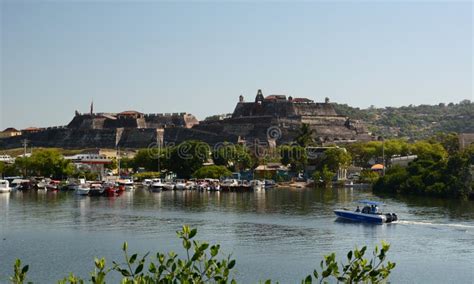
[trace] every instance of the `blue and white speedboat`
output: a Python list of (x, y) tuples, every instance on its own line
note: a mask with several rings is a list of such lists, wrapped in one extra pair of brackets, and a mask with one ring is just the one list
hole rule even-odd
[(375, 223), (379, 224), (386, 223), (390, 223), (394, 222), (398, 220), (398, 216), (394, 213), (383, 213), (379, 210), (379, 206), (385, 205), (380, 202), (365, 200), (359, 201), (359, 203), (365, 204), (361, 211), (358, 205), (357, 210), (353, 211), (345, 209), (334, 210), (334, 213), (340, 218), (341, 218), (353, 221), (362, 222)]

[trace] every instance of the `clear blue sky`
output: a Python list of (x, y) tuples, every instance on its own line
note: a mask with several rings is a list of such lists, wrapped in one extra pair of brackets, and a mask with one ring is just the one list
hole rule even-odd
[(68, 1), (64, 2), (18, 1), (1, 1), (1, 111), (0, 128), (15, 127), (66, 125), (77, 110), (86, 113), (93, 98), (96, 112), (118, 112), (131, 109), (147, 113), (170, 112), (190, 112), (202, 119), (211, 114), (232, 112), (240, 94), (252, 101), (259, 87), (265, 94), (286, 94), (321, 101), (327, 96), (333, 101), (360, 107), (430, 104), (473, 99), (472, 43), (473, 35), (472, 20), (473, 6), (471, 2), (389, 2), (379, 1), (357, 2), (267, 3), (187, 3), (120, 1)]

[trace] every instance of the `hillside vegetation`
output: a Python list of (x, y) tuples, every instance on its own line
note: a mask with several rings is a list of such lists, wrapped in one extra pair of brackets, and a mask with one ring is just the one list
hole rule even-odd
[(365, 109), (356, 108), (343, 104), (334, 103), (334, 107), (339, 114), (347, 116), (353, 119), (363, 120), (367, 125), (370, 132), (387, 137), (407, 137), (417, 139), (430, 137), (437, 132), (474, 133), (474, 103), (469, 100), (464, 100), (458, 103), (451, 103), (447, 104), (441, 103), (437, 105), (422, 105), (416, 106), (412, 105), (400, 107), (392, 107), (378, 108), (372, 107)]

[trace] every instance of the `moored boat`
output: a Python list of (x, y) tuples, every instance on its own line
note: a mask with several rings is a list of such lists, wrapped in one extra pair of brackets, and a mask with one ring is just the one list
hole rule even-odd
[(103, 188), (101, 183), (93, 183), (90, 185), (90, 189), (88, 193), (89, 196), (102, 196), (104, 193), (104, 188)]
[(80, 184), (75, 190), (75, 194), (77, 195), (81, 195), (83, 196), (88, 195), (90, 190), (90, 186), (87, 184)]
[(9, 185), (9, 181), (5, 180), (0, 180), (0, 193), (4, 193), (12, 191), (11, 190), (11, 189)]
[(254, 180), (250, 181), (250, 187), (255, 191), (261, 191), (265, 189), (265, 183), (259, 180)]
[(119, 189), (126, 191), (133, 191), (135, 189), (133, 181), (129, 179), (124, 179), (122, 180), (118, 180), (118, 183)]
[(182, 190), (186, 189), (186, 184), (185, 180), (176, 180), (175, 187), (176, 190)]
[(163, 185), (162, 190), (174, 190), (175, 186), (175, 184), (173, 182), (169, 181), (167, 183), (166, 181)]
[(155, 179), (153, 179), (151, 185), (149, 186), (149, 190), (152, 192), (161, 192), (163, 188), (163, 184), (161, 180), (162, 179), (157, 178)]
[(390, 223), (394, 222), (398, 220), (398, 216), (394, 213), (383, 213), (379, 210), (379, 206), (384, 205), (384, 204), (379, 202), (373, 201), (363, 200), (359, 202), (365, 205), (361, 211), (358, 205), (357, 210), (353, 211), (346, 209), (342, 209), (334, 210), (334, 213), (340, 218), (353, 221), (362, 222), (382, 224), (383, 223)]

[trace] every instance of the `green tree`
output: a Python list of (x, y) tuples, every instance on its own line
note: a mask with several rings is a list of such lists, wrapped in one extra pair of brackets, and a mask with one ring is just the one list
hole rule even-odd
[(372, 184), (376, 182), (380, 176), (379, 174), (369, 169), (363, 169), (360, 175), (360, 181), (364, 183), (368, 183)]
[(225, 166), (214, 165), (210, 165), (208, 166), (204, 166), (195, 171), (192, 175), (195, 178), (210, 178), (217, 179), (223, 177), (228, 177), (232, 175), (232, 172), (228, 170)]
[(449, 155), (452, 155), (459, 151), (459, 141), (458, 134), (454, 133), (445, 133), (439, 132), (434, 136), (429, 139), (429, 142), (433, 144), (438, 143), (442, 145)]
[(168, 166), (169, 170), (173, 171), (180, 177), (185, 178), (189, 178), (197, 170), (202, 167), (203, 164), (209, 160), (210, 154), (210, 149), (208, 145), (204, 142), (191, 140), (182, 143), (172, 148), (170, 156), (170, 165)]
[(343, 148), (331, 148), (327, 150), (324, 153), (320, 162), (321, 165), (327, 166), (330, 171), (336, 172), (341, 168), (346, 168), (350, 166), (352, 159), (351, 160), (351, 155)]
[(278, 147), (278, 151), (281, 158), (281, 163), (285, 165), (290, 165), (292, 172), (298, 172), (303, 171), (308, 162), (307, 154), (305, 148), (298, 145), (282, 145)]
[(71, 166), (71, 162), (69, 160), (65, 160), (58, 150), (54, 149), (42, 149), (36, 151), (32, 154), (30, 158), (21, 158), (17, 160), (19, 167), (26, 167), (31, 170), (35, 174), (44, 176), (57, 178), (61, 178), (65, 177), (73, 172), (73, 166)]
[(412, 153), (418, 156), (418, 158), (422, 159), (433, 160), (437, 161), (442, 159), (446, 159), (448, 155), (448, 153), (443, 146), (439, 143), (431, 143), (427, 141), (418, 141), (410, 145), (411, 154)]
[(307, 124), (303, 123), (300, 128), (297, 136), (295, 139), (296, 142), (299, 146), (306, 147), (312, 144), (313, 144), (313, 139), (312, 137), (314, 132), (315, 131), (310, 128), (309, 124)]
[(228, 143), (225, 143), (214, 148), (212, 155), (213, 160), (215, 165), (220, 165), (225, 166), (235, 171), (238, 171), (250, 168), (254, 163), (250, 154), (247, 148), (243, 145), (236, 145)]
[(333, 178), (334, 178), (335, 174), (334, 172), (330, 171), (326, 165), (324, 165), (321, 171), (315, 171), (312, 176), (313, 179), (316, 186), (320, 186), (327, 187), (325, 188), (331, 187)]

